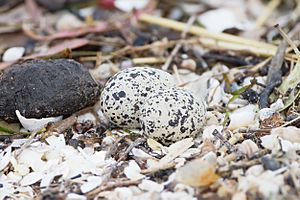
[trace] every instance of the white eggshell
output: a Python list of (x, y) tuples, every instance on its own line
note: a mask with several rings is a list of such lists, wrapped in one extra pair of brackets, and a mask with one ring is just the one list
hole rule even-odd
[(155, 192), (161, 192), (164, 188), (163, 184), (159, 184), (150, 180), (144, 180), (137, 186), (141, 189), (146, 191)]
[(236, 110), (232, 113), (229, 115), (230, 121), (228, 128), (232, 130), (243, 127), (248, 127), (249, 125), (253, 125), (255, 122), (256, 111), (257, 107), (254, 105), (250, 105), (243, 107)]
[(31, 118), (26, 118), (20, 114), (19, 110), (15, 110), (16, 114), (20, 122), (24, 128), (30, 131), (37, 131), (41, 129), (46, 126), (49, 122), (56, 122), (61, 120), (62, 118), (62, 116), (56, 117), (43, 118), (39, 119)]
[(92, 176), (88, 177), (87, 183), (86, 181), (84, 184), (82, 184), (80, 188), (83, 193), (86, 193), (92, 190), (101, 185), (102, 181), (102, 178), (100, 177), (95, 176)]
[(274, 135), (265, 135), (260, 138), (261, 141), (261, 145), (265, 148), (270, 150), (274, 150), (275, 151), (280, 149), (280, 144), (278, 138), (278, 136)]
[(240, 151), (245, 154), (249, 157), (253, 156), (255, 153), (259, 151), (259, 149), (257, 145), (252, 140), (248, 139), (246, 140), (245, 140), (240, 144), (238, 146), (239, 151)]
[(140, 168), (137, 163), (133, 160), (131, 160), (130, 159), (129, 164), (124, 170), (124, 174), (127, 175), (125, 176), (131, 180), (138, 180), (144, 178), (144, 175), (140, 174), (141, 169)]
[(23, 178), (20, 183), (22, 187), (23, 186), (27, 186), (35, 183), (39, 181), (43, 178), (44, 174), (40, 172), (32, 172), (30, 173)]
[(0, 157), (1, 157), (0, 162), (0, 171), (2, 171), (9, 163), (12, 155), (11, 152), (11, 147), (8, 147), (5, 151), (1, 152)]

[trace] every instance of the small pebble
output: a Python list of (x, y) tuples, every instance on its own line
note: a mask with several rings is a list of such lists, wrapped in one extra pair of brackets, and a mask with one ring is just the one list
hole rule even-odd
[(183, 68), (188, 69), (192, 71), (195, 71), (197, 66), (197, 63), (192, 59), (186, 59), (182, 61), (181, 66)]
[(79, 143), (77, 139), (70, 139), (69, 141), (69, 145), (75, 148), (75, 150), (78, 146), (78, 142)]
[(248, 101), (249, 103), (254, 104), (258, 102), (259, 98), (259, 96), (257, 92), (252, 89), (249, 89), (245, 91), (246, 92), (241, 93), (242, 98)]
[(82, 27), (85, 25), (82, 21), (72, 14), (68, 13), (63, 15), (57, 20), (56, 27), (56, 29), (59, 31), (65, 31), (74, 29)]
[(23, 56), (25, 52), (25, 48), (23, 47), (12, 47), (8, 49), (4, 52), (4, 53), (2, 57), (2, 61), (5, 62), (15, 61), (19, 59)]
[(262, 161), (263, 167), (267, 170), (269, 170), (274, 171), (280, 168), (281, 167), (279, 163), (279, 162), (272, 158), (268, 156), (265, 156), (261, 158), (261, 163)]

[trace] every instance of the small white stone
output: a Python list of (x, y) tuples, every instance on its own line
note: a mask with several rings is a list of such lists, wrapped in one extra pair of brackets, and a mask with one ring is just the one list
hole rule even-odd
[(81, 21), (75, 15), (68, 13), (64, 14), (57, 20), (56, 26), (56, 29), (59, 31), (64, 31), (79, 28), (84, 26), (85, 24)]
[(259, 111), (259, 116), (260, 120), (264, 120), (271, 117), (274, 113), (275, 113), (273, 109), (269, 108), (264, 108)]
[(3, 62), (6, 62), (15, 61), (19, 59), (24, 55), (25, 49), (24, 47), (12, 47), (8, 49), (4, 52), (2, 59)]
[(270, 107), (273, 111), (277, 111), (283, 108), (284, 108), (285, 105), (284, 104), (282, 99), (278, 99), (277, 101), (270, 105)]
[(180, 6), (184, 12), (190, 15), (193, 15), (198, 13), (204, 10), (205, 6), (203, 4), (197, 3), (187, 3), (184, 1), (183, 0), (181, 4), (180, 2)]
[(107, 152), (105, 151), (100, 151), (96, 152), (92, 155), (89, 158), (90, 162), (91, 161), (98, 166), (103, 166), (105, 163), (105, 157)]
[(192, 71), (196, 70), (197, 64), (195, 61), (196, 60), (190, 59), (186, 59), (182, 61), (181, 66), (183, 68), (184, 68), (188, 69)]
[(176, 20), (180, 20), (180, 19), (183, 15), (183, 14), (182, 10), (176, 7), (174, 8), (172, 8), (168, 16), (168, 18)]

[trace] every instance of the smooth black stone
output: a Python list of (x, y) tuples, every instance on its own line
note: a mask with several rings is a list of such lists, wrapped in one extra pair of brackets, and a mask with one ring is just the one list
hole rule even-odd
[(95, 80), (91, 76), (86, 68), (82, 64), (70, 59), (58, 59), (54, 60), (35, 60), (27, 61), (21, 64), (16, 64), (7, 69), (0, 77), (0, 118), (9, 121), (18, 121), (14, 110), (19, 110), (21, 114), (27, 118), (36, 118), (53, 117), (63, 115), (67, 116), (72, 114), (79, 110), (92, 105), (98, 100), (101, 88)]

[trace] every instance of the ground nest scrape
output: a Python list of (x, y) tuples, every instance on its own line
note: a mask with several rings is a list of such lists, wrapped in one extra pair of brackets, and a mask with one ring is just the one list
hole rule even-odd
[[(258, 0), (226, 2), (194, 1), (152, 1), (148, 0), (134, 1), (116, 0), (80, 1), (54, 1), (52, 5), (43, 0), (33, 1), (12, 0), (0, 2), (0, 22), (4, 26), (0, 29), (1, 81), (14, 83), (0, 91), (0, 133), (0, 199), (235, 199), (299, 199), (300, 163), (299, 84), (300, 67), (299, 36), (299, 2), (292, 0), (285, 1), (273, 0), (267, 2)], [(108, 120), (103, 112), (99, 98), (104, 86), (111, 77), (121, 71), (144, 66), (165, 71), (174, 79), (176, 87), (189, 92), (198, 100), (205, 104), (204, 123), (196, 136), (181, 138), (168, 144), (159, 137), (152, 137), (139, 127), (140, 119), (135, 117), (137, 127), (127, 127)], [(6, 72), (21, 65), (38, 61), (40, 69), (47, 68), (51, 73), (36, 70), (32, 71), (15, 70), (20, 78), (17, 83), (11, 78), (7, 79)], [(56, 73), (51, 68), (53, 62), (71, 62), (76, 66), (53, 78), (47, 75)], [(16, 107), (26, 118), (42, 118), (62, 116), (59, 120), (37, 127), (35, 122), (15, 116)], [(32, 93), (31, 81), (37, 80), (46, 85), (37, 93)], [(154, 88), (152, 97), (157, 105), (162, 101), (160, 87)], [(39, 129), (25, 130), (18, 122), (18, 118), (27, 127), (34, 126)], [(52, 92), (61, 87), (61, 96), (47, 92), (48, 88)], [(27, 97), (26, 102), (19, 98), (20, 91)], [(160, 83), (151, 80), (154, 86)], [(73, 70), (79, 65), (80, 70)], [(149, 120), (145, 114), (144, 120)]]

